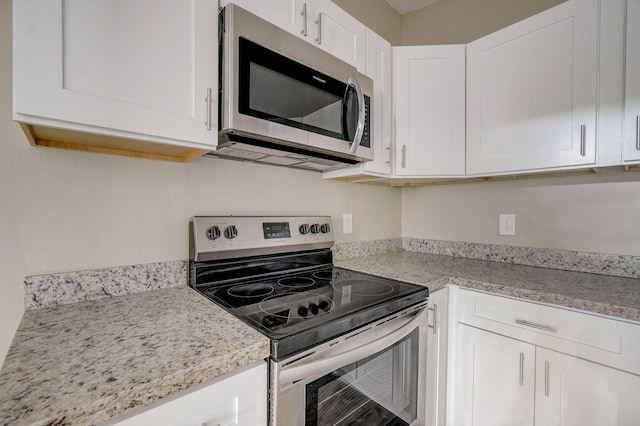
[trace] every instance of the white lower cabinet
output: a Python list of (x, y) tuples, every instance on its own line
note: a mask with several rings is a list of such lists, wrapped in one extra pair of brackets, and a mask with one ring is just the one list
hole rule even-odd
[(163, 426), (228, 426), (232, 425), (245, 426), (267, 426), (267, 365), (265, 361), (233, 375), (198, 386), (193, 390), (189, 390), (179, 395), (161, 400), (140, 412), (103, 424), (103, 426), (111, 425), (120, 426), (144, 426), (148, 425)]
[(455, 307), (457, 322), (450, 332), (456, 333), (455, 342), (448, 352), (454, 354), (455, 371), (452, 375), (453, 397), (448, 403), (451, 415), (446, 422), (451, 425), (504, 426), (628, 426), (640, 424), (640, 360), (638, 343), (640, 327), (635, 323), (604, 318), (586, 313), (474, 291), (456, 289)]
[(553, 426), (630, 426), (640, 424), (640, 377), (632, 374), (542, 348), (536, 348), (536, 382), (535, 413), (536, 425)]
[(530, 344), (464, 325), (460, 325), (458, 337), (458, 358), (457, 362), (454, 403), (455, 408), (453, 425), (519, 426), (534, 426), (535, 358), (535, 346)]
[(460, 325), (458, 366), (455, 396), (455, 425), (494, 426), (498, 425), (511, 426), (529, 425), (544, 426), (628, 426), (637, 425), (640, 419), (640, 376), (591, 362), (465, 325)]

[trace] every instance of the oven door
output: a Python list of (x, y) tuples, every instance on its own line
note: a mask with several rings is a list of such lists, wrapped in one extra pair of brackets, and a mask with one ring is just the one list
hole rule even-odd
[(425, 417), (424, 408), (426, 379), (425, 374), (427, 313), (425, 304), (417, 308), (411, 308), (364, 327), (283, 361), (271, 363), (271, 423), (276, 426), (326, 426), (362, 424), (367, 426), (386, 425), (423, 425)]

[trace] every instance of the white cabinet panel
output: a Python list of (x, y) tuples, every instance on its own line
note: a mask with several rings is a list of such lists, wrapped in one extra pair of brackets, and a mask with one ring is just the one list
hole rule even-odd
[(640, 0), (628, 0), (627, 5), (627, 24), (626, 47), (626, 75), (625, 98), (623, 158), (625, 162), (636, 161), (640, 160), (640, 44)]
[(433, 426), (446, 426), (447, 379), (448, 357), (448, 341), (449, 289), (445, 287), (430, 294), (428, 303), (429, 317), (427, 340), (427, 360), (426, 375), (427, 381), (426, 424)]
[(233, 3), (254, 14), (295, 35), (305, 38), (304, 30), (306, 25), (304, 10), (306, 1), (302, 0), (270, 0), (266, 1), (246, 0), (220, 0), (220, 6), (223, 7), (230, 3)]
[(176, 397), (170, 397), (155, 404), (141, 412), (113, 422), (109, 422), (103, 425), (126, 426), (144, 426), (148, 425), (165, 426), (235, 425), (242, 426), (267, 426), (267, 364), (263, 362), (256, 366), (212, 383), (199, 386), (194, 391), (190, 390)]
[(465, 45), (448, 45), (446, 46), (424, 46), (394, 47), (394, 86), (396, 126), (395, 147), (395, 176), (447, 176), (464, 175), (465, 171)]
[(596, 164), (596, 129), (598, 18), (598, 0), (571, 0), (560, 5), (475, 41), (467, 45), (467, 174), (486, 174)]
[[(29, 0), (14, 2), (14, 119), (27, 123), (113, 136), (206, 148), (217, 144), (215, 99), (205, 100), (210, 88), (215, 95), (217, 84), (217, 2), (209, 0), (196, 0), (178, 3), (149, 1), (99, 0), (89, 2), (78, 0)], [(212, 123), (211, 129), (204, 123)]]
[(361, 72), (365, 72), (366, 65), (365, 26), (329, 0), (310, 0), (311, 12), (309, 18), (313, 20), (310, 24), (313, 41), (323, 49), (346, 62), (352, 64)]
[(493, 426), (534, 426), (535, 356), (535, 346), (464, 325), (459, 325), (459, 333), (457, 337), (458, 351), (458, 360), (455, 387), (455, 411), (453, 424), (458, 425)]
[(630, 426), (638, 424), (640, 417), (640, 377), (638, 376), (541, 348), (537, 348), (536, 424), (547, 426)]

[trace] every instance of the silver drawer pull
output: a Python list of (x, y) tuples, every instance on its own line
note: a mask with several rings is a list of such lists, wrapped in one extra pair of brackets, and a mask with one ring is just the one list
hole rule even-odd
[(515, 322), (516, 324), (525, 326), (542, 330), (554, 333), (557, 333), (557, 329), (553, 327), (545, 325), (540, 324), (532, 323), (528, 321), (519, 319), (516, 319)]

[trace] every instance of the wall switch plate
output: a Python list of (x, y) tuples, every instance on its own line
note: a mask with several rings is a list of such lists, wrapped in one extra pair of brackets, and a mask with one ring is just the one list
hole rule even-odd
[(353, 233), (353, 215), (351, 214), (343, 214), (343, 234), (349, 234)]
[(515, 228), (515, 214), (499, 214), (499, 235), (516, 235)]

